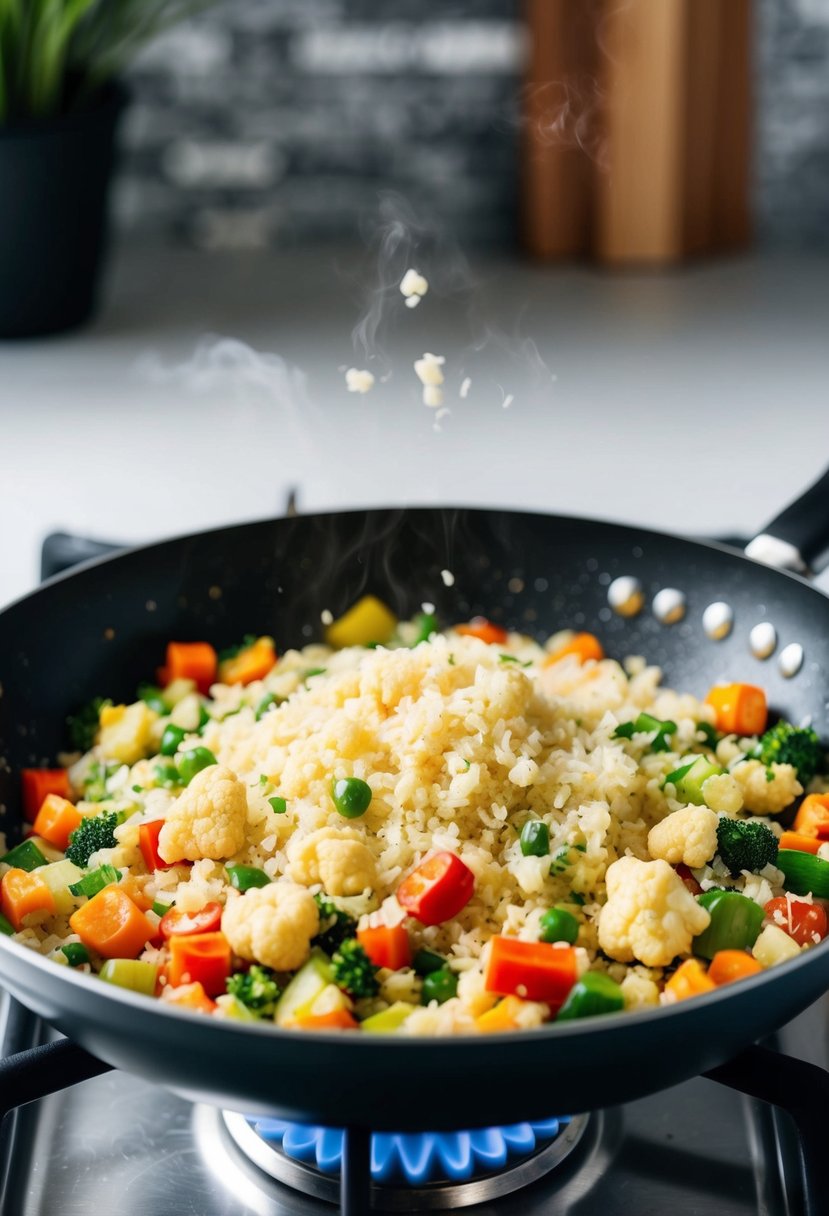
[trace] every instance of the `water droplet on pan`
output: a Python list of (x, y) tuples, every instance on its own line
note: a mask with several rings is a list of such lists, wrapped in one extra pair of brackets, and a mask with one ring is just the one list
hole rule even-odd
[(765, 621), (754, 626), (749, 635), (749, 644), (752, 654), (757, 658), (763, 660), (771, 656), (776, 648), (777, 644), (777, 635), (775, 627), (771, 622)]
[(732, 608), (726, 603), (722, 601), (716, 601), (709, 605), (705, 610), (702, 617), (703, 630), (710, 639), (719, 641), (725, 639), (730, 633), (733, 627), (734, 615)]
[(686, 612), (687, 602), (684, 593), (674, 588), (664, 588), (657, 593), (653, 600), (652, 607), (655, 616), (660, 623), (668, 625), (677, 623), (682, 620)]
[(804, 654), (803, 647), (798, 643), (791, 643), (784, 648), (779, 657), (778, 662), (779, 669), (782, 675), (786, 678), (791, 678), (797, 674), (801, 668), (804, 660)]
[(644, 594), (641, 582), (632, 576), (620, 576), (613, 581), (608, 588), (607, 596), (610, 607), (621, 616), (630, 617), (637, 615), (642, 609), (644, 602)]

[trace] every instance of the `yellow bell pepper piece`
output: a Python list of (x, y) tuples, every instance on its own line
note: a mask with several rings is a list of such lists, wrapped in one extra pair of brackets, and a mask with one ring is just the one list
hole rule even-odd
[(326, 629), (326, 641), (332, 648), (339, 649), (352, 646), (365, 646), (371, 643), (385, 643), (391, 638), (398, 624), (397, 618), (380, 600), (370, 594), (363, 597)]

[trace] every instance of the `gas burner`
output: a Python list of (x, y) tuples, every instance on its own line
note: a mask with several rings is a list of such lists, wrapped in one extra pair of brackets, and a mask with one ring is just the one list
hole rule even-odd
[[(564, 1163), (578, 1146), (588, 1126), (588, 1115), (455, 1133), (373, 1134), (371, 1145), (372, 1211), (434, 1211), (465, 1207), (501, 1198), (539, 1180)], [(273, 1120), (249, 1118), (234, 1112), (221, 1112), (221, 1123), (237, 1148), (267, 1176), (302, 1193), (332, 1203), (338, 1202), (344, 1138), (343, 1131)]]

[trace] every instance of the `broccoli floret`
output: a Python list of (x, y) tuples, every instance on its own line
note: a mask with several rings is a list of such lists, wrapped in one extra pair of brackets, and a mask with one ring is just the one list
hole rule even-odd
[(718, 852), (722, 860), (732, 874), (736, 875), (745, 870), (755, 873), (761, 871), (765, 866), (776, 862), (779, 847), (777, 839), (770, 829), (762, 823), (754, 821), (742, 821), (721, 817), (717, 829)]
[(106, 706), (112, 705), (112, 700), (96, 696), (92, 701), (72, 715), (67, 718), (69, 738), (74, 749), (83, 752), (88, 751), (94, 744), (99, 727), (100, 711)]
[(84, 779), (83, 786), (84, 800), (90, 802), (98, 802), (106, 800), (109, 796), (106, 783), (109, 779), (119, 768), (118, 764), (95, 763), (90, 766)]
[(338, 907), (322, 893), (317, 893), (314, 897), (317, 904), (320, 920), (320, 931), (313, 943), (318, 946), (329, 956), (333, 954), (347, 938), (353, 938), (356, 932), (357, 924), (356, 920)]
[(229, 977), (226, 984), (226, 990), (258, 1017), (264, 1018), (273, 1016), (280, 994), (280, 990), (271, 970), (254, 963), (247, 972), (238, 972)]
[(86, 868), (93, 853), (105, 848), (113, 848), (118, 844), (113, 831), (120, 821), (117, 813), (112, 812), (99, 815), (86, 817), (69, 837), (69, 844), (66, 850), (66, 858), (81, 868)]
[(812, 727), (796, 727), (788, 722), (781, 720), (769, 729), (760, 739), (753, 755), (767, 765), (775, 763), (792, 765), (796, 770), (800, 783), (806, 786), (820, 769), (824, 760), (824, 752), (818, 736)]
[(375, 996), (379, 989), (376, 974), (379, 970), (371, 961), (363, 948), (355, 938), (347, 938), (334, 953), (331, 963), (334, 982), (351, 995), (357, 998)]

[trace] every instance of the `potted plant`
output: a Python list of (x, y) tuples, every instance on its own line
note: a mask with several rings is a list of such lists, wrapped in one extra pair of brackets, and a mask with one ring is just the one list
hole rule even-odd
[(210, 0), (0, 0), (0, 337), (23, 337), (59, 331), (81, 324), (92, 313), (105, 240), (108, 186), (111, 178), (116, 127), (128, 97), (119, 75), (136, 51), (158, 32), (207, 4)]

